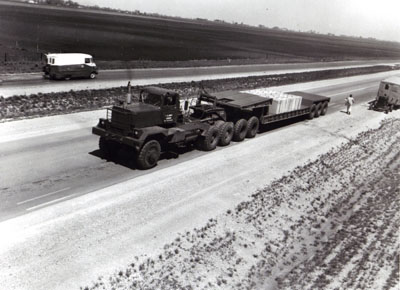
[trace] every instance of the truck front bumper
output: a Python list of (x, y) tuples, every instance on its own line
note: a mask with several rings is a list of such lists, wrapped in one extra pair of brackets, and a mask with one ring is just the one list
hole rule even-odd
[(132, 147), (137, 151), (139, 151), (143, 143), (143, 141), (141, 141), (132, 137), (124, 136), (110, 132), (105, 129), (98, 126), (94, 126), (96, 127), (92, 127), (92, 133), (101, 137), (103, 137), (107, 140), (111, 140), (121, 144), (124, 144), (130, 147)]

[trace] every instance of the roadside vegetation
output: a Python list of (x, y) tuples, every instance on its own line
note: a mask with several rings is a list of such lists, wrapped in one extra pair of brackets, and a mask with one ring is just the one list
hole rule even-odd
[[(67, 92), (25, 95), (14, 96), (6, 98), (0, 96), (0, 122), (20, 119), (61, 114), (99, 109), (113, 105), (119, 100), (123, 100), (127, 92), (127, 87), (117, 87), (108, 89), (75, 91), (71, 90)], [(364, 74), (381, 72), (393, 69), (391, 66), (375, 66), (375, 67), (344, 69), (287, 74), (270, 76), (256, 76), (239, 78), (212, 80), (188, 83), (188, 82), (164, 84), (157, 85), (162, 87), (175, 90), (184, 97), (191, 98), (197, 95), (200, 86), (202, 86), (210, 92), (214, 92), (228, 90), (253, 89), (263, 87), (267, 87), (308, 81), (342, 77)], [(139, 90), (140, 86), (131, 87), (136, 94)]]
[(386, 119), (378, 129), (365, 131), (347, 142), (303, 166), (297, 168), (252, 195), (249, 199), (222, 215), (211, 218), (202, 228), (196, 228), (180, 234), (155, 256), (132, 257), (132, 263), (109, 277), (101, 277), (91, 285), (80, 289), (296, 289), (396, 289), (399, 284), (399, 265), (400, 191), (400, 119)]

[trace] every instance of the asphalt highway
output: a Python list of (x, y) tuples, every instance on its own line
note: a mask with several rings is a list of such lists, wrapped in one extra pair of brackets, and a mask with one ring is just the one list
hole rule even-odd
[[(93, 112), (59, 116), (30, 120), (18, 121), (0, 124), (0, 197), (0, 221), (20, 215), (115, 184), (141, 176), (191, 160), (208, 153), (195, 150), (176, 156), (164, 156), (156, 168), (146, 171), (132, 169), (125, 161), (130, 157), (128, 152), (120, 152), (117, 160), (111, 161), (102, 159), (98, 149), (98, 138), (91, 134), (91, 127), (97, 123), (97, 119), (105, 114), (104, 110)], [(351, 93), (355, 96), (356, 104), (361, 105), (360, 110), (367, 110), (366, 103), (375, 97), (380, 80), (390, 75), (399, 74), (399, 71), (388, 72), (355, 77), (322, 81), (271, 88), (288, 92), (298, 90), (309, 92), (331, 97), (328, 114), (339, 111), (344, 110), (344, 98)], [(265, 128), (261, 134), (268, 134), (272, 131), (288, 126), (296, 127), (297, 122), (290, 122)], [(7, 134), (7, 130), (14, 133), (20, 131), (19, 135)], [(235, 146), (239, 143), (233, 143), (229, 146)], [(223, 147), (216, 150), (224, 150)], [(38, 130), (39, 134), (34, 133)]]
[(133, 85), (145, 85), (163, 83), (190, 81), (197, 81), (211, 79), (229, 78), (262, 75), (269, 75), (301, 72), (323, 70), (380, 65), (395, 65), (400, 63), (400, 60), (373, 61), (353, 61), (306, 63), (282, 64), (271, 64), (249, 65), (229, 66), (186, 68), (135, 69), (127, 70), (100, 70), (97, 78), (93, 80), (84, 79), (62, 80), (52, 80), (44, 79), (42, 73), (38, 73), (5, 75), (0, 75), (0, 96), (7, 97), (14, 95), (18, 95), (57, 92), (70, 90), (97, 89), (122, 86), (126, 86), (127, 82), (131, 81)]

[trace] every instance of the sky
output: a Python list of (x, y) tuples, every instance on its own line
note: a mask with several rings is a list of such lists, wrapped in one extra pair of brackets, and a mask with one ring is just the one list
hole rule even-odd
[(74, 1), (86, 5), (97, 5), (101, 7), (119, 8), (125, 10), (138, 10), (142, 12), (157, 13), (172, 16), (178, 16), (188, 18), (205, 18), (210, 20), (219, 19), (229, 22), (235, 22), (253, 25), (263, 25), (267, 27), (276, 27), (287, 28), (291, 30), (310, 31), (340, 35), (371, 37), (378, 39), (400, 42), (400, 0), (76, 0)]

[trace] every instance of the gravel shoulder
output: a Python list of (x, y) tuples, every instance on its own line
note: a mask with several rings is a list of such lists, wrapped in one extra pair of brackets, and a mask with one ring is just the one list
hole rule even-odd
[[(334, 206), (342, 204), (353, 193), (333, 194), (332, 183), (314, 177), (321, 171), (338, 184), (338, 189), (345, 189), (346, 182), (335, 179), (346, 166), (341, 166), (339, 160), (358, 173), (356, 182), (380, 174), (391, 158), (393, 166), (399, 162), (392, 153), (398, 150), (398, 129), (399, 110), (389, 116), (395, 118), (389, 130), (379, 130), (385, 133), (372, 139), (368, 156), (356, 137), (360, 132), (377, 128), (386, 115), (378, 112), (368, 111), (365, 104), (357, 104), (352, 117), (339, 112), (321, 118), (294, 124), (255, 138), (158, 171), (151, 171), (137, 178), (76, 198), (0, 223), (0, 235), (8, 238), (0, 240), (0, 280), (6, 289), (76, 289), (84, 285), (94, 286), (99, 276), (105, 277), (99, 283), (127, 288), (126, 284), (135, 281), (152, 288), (153, 283), (164, 283), (162, 289), (185, 288), (189, 283), (192, 288), (231, 289), (238, 283), (258, 286), (265, 289), (267, 285), (291, 285), (289, 273), (304, 264), (323, 244), (312, 246), (320, 236), (320, 243), (335, 236), (342, 222), (333, 215), (326, 216)], [(330, 152), (325, 159), (322, 154), (343, 143), (348, 144), (343, 146), (361, 150), (355, 155), (342, 155), (340, 148)], [(271, 246), (271, 259), (278, 256), (277, 260), (264, 260), (265, 266), (259, 266), (266, 243)], [(395, 274), (379, 276), (387, 283), (397, 283)], [(352, 171), (344, 171), (344, 177), (353, 182)], [(337, 224), (330, 233), (325, 227), (331, 223)], [(357, 205), (348, 210), (348, 215), (363, 204)], [(302, 243), (305, 243), (306, 253), (301, 252)], [(255, 236), (257, 229), (265, 236)], [(398, 247), (398, 242), (393, 242), (389, 247)], [(324, 207), (319, 211), (320, 202), (324, 200)], [(207, 234), (206, 239), (200, 237), (204, 230)], [(295, 262), (290, 262), (292, 256), (298, 257)], [(314, 284), (314, 274), (308, 279)], [(116, 275), (109, 279), (109, 275), (115, 271)], [(323, 167), (324, 162), (333, 167)], [(203, 249), (211, 249), (205, 255)], [(262, 195), (266, 203), (260, 201)], [(323, 228), (325, 235), (320, 235)]]

